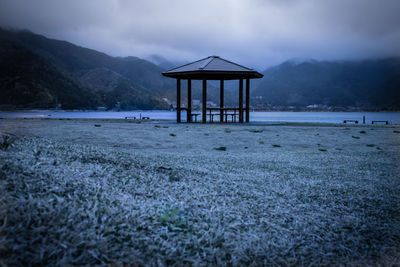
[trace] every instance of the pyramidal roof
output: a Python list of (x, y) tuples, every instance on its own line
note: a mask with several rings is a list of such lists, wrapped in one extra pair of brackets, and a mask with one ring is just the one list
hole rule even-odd
[(197, 79), (195, 78), (219, 79), (223, 78), (228, 79), (251, 78), (259, 78), (263, 77), (263, 75), (251, 69), (232, 62), (224, 59), (217, 56), (210, 56), (200, 60), (163, 72), (164, 76), (176, 78), (180, 78)]

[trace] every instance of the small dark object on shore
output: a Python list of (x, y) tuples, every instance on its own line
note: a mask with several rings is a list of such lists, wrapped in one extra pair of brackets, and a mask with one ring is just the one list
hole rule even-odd
[(154, 198), (154, 196), (149, 194), (137, 192), (133, 194), (136, 196), (140, 196), (148, 198)]
[(3, 137), (2, 135), (2, 140), (0, 144), (0, 149), (4, 151), (6, 151), (15, 141), (17, 139), (8, 135), (4, 135)]
[(167, 167), (161, 166), (157, 168), (160, 170), (166, 170), (170, 171), (173, 169), (171, 167)]

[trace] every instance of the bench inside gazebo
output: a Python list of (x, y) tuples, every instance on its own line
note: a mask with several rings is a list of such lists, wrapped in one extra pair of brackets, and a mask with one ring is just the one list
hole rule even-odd
[[(209, 118), (209, 122), (214, 122), (214, 116), (219, 117), (219, 122), (226, 122), (230, 121), (235, 122), (238, 116), (238, 122), (243, 123), (245, 113), (245, 121), (249, 123), (250, 101), (250, 79), (262, 78), (263, 75), (254, 70), (229, 61), (216, 56), (211, 56), (161, 73), (165, 76), (177, 79), (177, 103), (176, 107), (177, 117), (177, 123), (181, 122), (181, 112), (186, 109), (187, 115), (187, 122), (197, 121), (198, 113), (192, 113), (192, 93), (191, 80), (202, 80), (202, 111), (201, 113), (202, 123), (207, 123), (207, 115)], [(238, 98), (238, 107), (224, 107), (224, 80), (238, 80), (239, 93)], [(220, 103), (219, 107), (207, 107), (207, 80), (220, 80)], [(181, 80), (187, 80), (187, 94), (188, 102), (185, 108), (181, 107)], [(245, 107), (243, 107), (243, 83), (245, 79), (245, 88), (246, 92)]]

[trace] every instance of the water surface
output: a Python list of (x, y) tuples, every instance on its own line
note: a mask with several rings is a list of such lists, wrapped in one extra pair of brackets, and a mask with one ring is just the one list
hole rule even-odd
[[(364, 115), (367, 123), (371, 123), (372, 120), (383, 121), (388, 121), (392, 124), (400, 124), (400, 112), (250, 112), (250, 121), (255, 122), (312, 122), (335, 123), (341, 123), (345, 120), (358, 120), (361, 124)], [(76, 118), (91, 119), (123, 119), (127, 117), (133, 118), (148, 117), (152, 119), (169, 120), (176, 120), (176, 112), (172, 111), (155, 110), (149, 111), (123, 111), (119, 112), (113, 111), (64, 111), (42, 110), (33, 110), (31, 111), (14, 111), (12, 112), (0, 111), (0, 118), (68, 118), (72, 119)], [(186, 120), (186, 113), (182, 111), (182, 120)]]

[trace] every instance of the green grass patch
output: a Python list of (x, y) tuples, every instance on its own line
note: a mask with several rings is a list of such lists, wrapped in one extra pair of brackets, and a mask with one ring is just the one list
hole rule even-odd
[(183, 217), (181, 213), (178, 208), (174, 208), (170, 209), (165, 209), (161, 215), (159, 217), (160, 222), (165, 225), (168, 226), (169, 230), (176, 231), (176, 230), (180, 230), (186, 225), (186, 221)]

